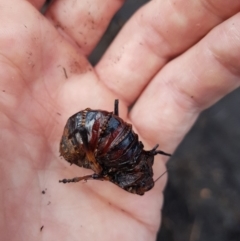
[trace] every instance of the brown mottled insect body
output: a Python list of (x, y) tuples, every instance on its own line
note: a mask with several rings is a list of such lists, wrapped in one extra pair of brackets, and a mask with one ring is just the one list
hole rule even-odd
[(107, 180), (112, 182), (129, 192), (143, 195), (145, 191), (150, 190), (154, 185), (152, 165), (156, 154), (171, 155), (155, 149), (157, 149), (158, 145), (150, 151), (145, 151), (142, 143), (138, 139), (138, 135), (133, 132), (131, 125), (123, 121), (118, 115), (118, 101), (116, 99), (114, 113), (101, 110), (92, 110), (88, 108), (75, 114), (69, 118), (65, 127), (60, 146), (60, 153), (68, 162), (73, 163), (79, 166), (92, 169), (95, 174), (82, 177), (78, 177), (71, 179), (64, 179), (60, 181), (64, 183), (71, 182), (77, 182), (83, 180), (92, 179)]

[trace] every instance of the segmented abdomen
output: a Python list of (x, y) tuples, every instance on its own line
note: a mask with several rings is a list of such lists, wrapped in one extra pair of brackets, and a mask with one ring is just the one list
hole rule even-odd
[[(120, 118), (116, 116), (111, 112), (86, 109), (86, 110), (79, 112), (71, 117), (69, 120), (69, 129), (73, 131), (81, 126), (86, 128), (88, 132), (88, 141), (90, 149), (94, 152), (95, 156), (99, 163), (105, 166), (110, 167), (118, 167), (128, 165), (133, 165), (137, 163), (137, 160), (143, 149), (142, 143), (138, 141), (138, 136), (132, 130), (131, 125), (125, 122)], [(76, 137), (79, 143), (83, 144), (82, 143), (80, 135)]]

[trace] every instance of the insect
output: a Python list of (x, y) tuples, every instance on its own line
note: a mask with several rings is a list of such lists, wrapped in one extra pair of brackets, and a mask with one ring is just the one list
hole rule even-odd
[(124, 122), (119, 116), (118, 100), (115, 100), (114, 108), (114, 112), (109, 112), (102, 110), (92, 110), (88, 108), (75, 114), (69, 118), (66, 124), (60, 144), (60, 154), (67, 161), (72, 164), (82, 167), (91, 169), (95, 172), (91, 175), (66, 179), (58, 181), (64, 183), (77, 182), (90, 179), (103, 180), (109, 181), (117, 185), (123, 189), (131, 193), (142, 195), (147, 191), (153, 188), (154, 184), (152, 167), (154, 160), (154, 156), (158, 154), (169, 156), (171, 155), (160, 150), (157, 150), (158, 144), (152, 150), (146, 151), (141, 141), (138, 140), (138, 136), (132, 129), (131, 124)]

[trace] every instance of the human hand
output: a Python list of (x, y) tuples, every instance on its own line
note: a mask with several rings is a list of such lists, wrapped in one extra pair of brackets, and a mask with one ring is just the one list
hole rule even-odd
[[(111, 18), (121, 5), (123, 1), (55, 1), (44, 17), (36, 9), (42, 7), (43, 1), (33, 0), (28, 2), (22, 1), (16, 3), (1, 1), (0, 27), (1, 75), (0, 81), (1, 107), (0, 123), (1, 127), (1, 199), (2, 215), (0, 229), (1, 240), (94, 240), (154, 240), (160, 221), (160, 210), (163, 198), (162, 191), (166, 182), (166, 175), (157, 182), (154, 188), (143, 196), (133, 195), (108, 182), (89, 181), (85, 183), (63, 185), (58, 183), (59, 179), (84, 175), (92, 172), (69, 164), (65, 161), (60, 160), (58, 148), (64, 125), (70, 115), (87, 107), (113, 111), (113, 99), (120, 98), (120, 116), (131, 123), (148, 150), (158, 143), (163, 151), (172, 152), (192, 125), (200, 112), (234, 89), (239, 86), (240, 64), (239, 53), (240, 15), (236, 14), (240, 8), (239, 1), (213, 3), (181, 1), (152, 1), (137, 12), (126, 25), (96, 67), (92, 68), (86, 58), (101, 37)], [(164, 172), (166, 157), (157, 156), (155, 160), (154, 170), (156, 177)], [(130, 113), (126, 110), (136, 101)], [(42, 224), (44, 228), (40, 231)]]

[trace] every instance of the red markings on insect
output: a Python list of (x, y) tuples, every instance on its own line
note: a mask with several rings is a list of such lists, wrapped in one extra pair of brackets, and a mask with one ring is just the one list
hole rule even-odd
[(132, 126), (121, 119), (118, 115), (118, 100), (115, 99), (114, 112), (109, 112), (101, 110), (92, 110), (88, 108), (75, 114), (69, 118), (66, 124), (60, 144), (60, 153), (66, 161), (72, 164), (93, 170), (95, 174), (69, 179), (65, 179), (58, 181), (63, 183), (78, 182), (82, 180), (94, 179), (110, 181), (128, 192), (142, 195), (147, 191), (153, 188), (154, 184), (152, 167), (154, 160), (154, 156), (158, 154), (172, 156), (158, 149), (158, 144), (150, 151), (145, 151), (142, 142), (138, 140), (138, 135), (132, 130)]

